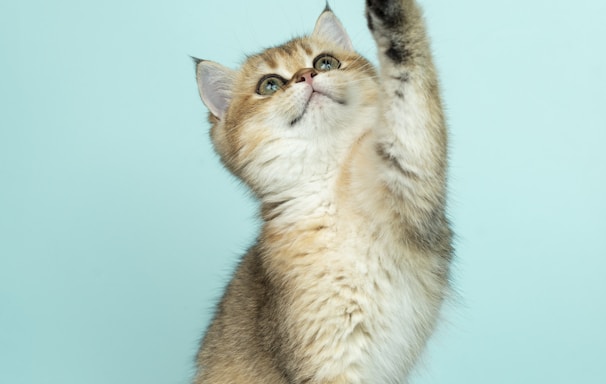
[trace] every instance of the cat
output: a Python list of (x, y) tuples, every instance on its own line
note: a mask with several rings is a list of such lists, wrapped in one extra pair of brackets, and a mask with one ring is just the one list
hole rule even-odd
[(366, 0), (366, 19), (378, 47), (379, 70), (355, 51), (345, 29), (327, 4), (310, 36), (295, 39), (248, 58), (239, 70), (232, 70), (214, 62), (196, 59), (196, 77), (201, 98), (209, 111), (212, 143), (224, 166), (247, 185), (260, 202), (261, 230), (256, 242), (243, 257), (220, 302), (198, 352), (194, 384), (262, 383), (267, 384), (308, 383), (405, 383), (437, 321), (441, 306), (450, 289), (449, 272), (453, 252), (451, 227), (446, 215), (447, 135), (436, 74), (420, 8), (414, 0)]

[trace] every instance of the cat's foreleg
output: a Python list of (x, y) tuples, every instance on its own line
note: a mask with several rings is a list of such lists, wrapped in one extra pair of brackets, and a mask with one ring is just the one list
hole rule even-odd
[(444, 241), (438, 237), (449, 237), (444, 211), (447, 146), (447, 136), (440, 98), (436, 73), (432, 60), (429, 43), (420, 9), (414, 0), (367, 0), (366, 12), (368, 25), (378, 46), (380, 67), (380, 89), (382, 121), (376, 132), (377, 138), (375, 150), (385, 170), (379, 173), (382, 181), (395, 198), (395, 205), (411, 232), (411, 238), (424, 245), (435, 245)]

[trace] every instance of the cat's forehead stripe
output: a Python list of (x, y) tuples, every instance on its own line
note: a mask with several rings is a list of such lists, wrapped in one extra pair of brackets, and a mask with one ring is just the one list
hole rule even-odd
[[(254, 67), (263, 70), (276, 70), (280, 68), (280, 64), (288, 66), (288, 64), (292, 64), (293, 68), (292, 69), (298, 70), (302, 62), (308, 61), (314, 52), (312, 47), (308, 42), (303, 39), (295, 39), (281, 46), (275, 47), (252, 57), (249, 63)], [(266, 66), (268, 68), (262, 68)]]
[(292, 42), (288, 42), (290, 43), (277, 48), (279, 49), (288, 55), (292, 55), (294, 50), (295, 50), (295, 46), (294, 48)]
[(306, 42), (305, 41), (301, 41), (300, 44), (301, 48), (304, 50), (307, 55), (312, 55), (313, 53), (312, 47)]
[(268, 51), (266, 51), (261, 54), (259, 58), (265, 63), (273, 70), (277, 69), (278, 67), (278, 63), (276, 60), (276, 55), (272, 54)]

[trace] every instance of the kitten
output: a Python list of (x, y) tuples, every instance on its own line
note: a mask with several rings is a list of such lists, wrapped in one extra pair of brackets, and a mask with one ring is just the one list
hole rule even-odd
[(224, 165), (249, 186), (261, 203), (262, 228), (257, 241), (244, 256), (219, 305), (198, 353), (195, 384), (261, 383), (266, 384), (307, 383), (404, 383), (436, 323), (440, 306), (448, 290), (449, 266), (452, 254), (451, 233), (445, 213), (447, 137), (434, 67), (420, 9), (413, 0), (366, 0), (367, 23), (378, 45), (380, 67), (379, 71), (355, 51), (341, 23), (328, 7), (320, 16), (312, 34), (248, 58), (240, 70), (234, 71), (213, 62), (196, 60), (197, 81), (202, 100), (210, 111), (212, 142)]

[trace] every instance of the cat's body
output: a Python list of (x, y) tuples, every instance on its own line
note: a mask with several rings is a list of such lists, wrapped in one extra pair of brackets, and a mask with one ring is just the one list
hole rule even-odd
[(368, 1), (367, 17), (379, 49), (381, 68), (378, 75), (369, 63), (353, 51), (350, 41), (330, 9), (321, 14), (313, 34), (249, 58), (240, 71), (234, 72), (212, 62), (198, 61), (197, 72), (201, 95), (211, 114), (213, 144), (227, 167), (249, 185), (261, 202), (263, 226), (256, 244), (246, 253), (225, 293), (199, 351), (195, 384), (261, 383), (268, 384), (307, 383), (404, 383), (435, 324), (439, 309), (448, 289), (448, 274), (451, 255), (451, 233), (445, 216), (446, 134), (435, 74), (419, 9), (412, 0)]

